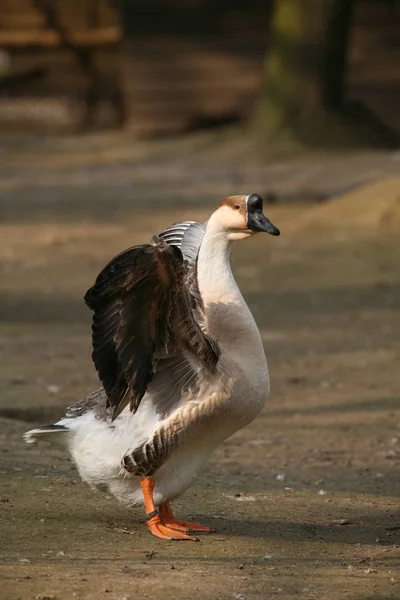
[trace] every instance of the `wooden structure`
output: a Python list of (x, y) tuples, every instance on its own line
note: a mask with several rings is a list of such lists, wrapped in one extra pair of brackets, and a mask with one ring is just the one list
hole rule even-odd
[[(0, 47), (17, 48), (59, 47), (62, 42), (57, 32), (48, 28), (45, 15), (40, 7), (44, 2), (32, 0), (2, 0), (0, 7)], [(120, 38), (120, 31), (115, 12), (107, 0), (65, 0), (58, 2), (52, 0), (52, 3), (58, 10), (64, 26), (68, 29), (74, 42), (81, 45), (95, 46), (116, 43)]]
[[(206, 4), (200, 0), (192, 3), (188, 10), (179, 0), (129, 3), (135, 12), (130, 15), (123, 14), (127, 24), (124, 37), (119, 26), (118, 16), (110, 0), (3, 0), (0, 6), (0, 47), (11, 53), (12, 74), (45, 68), (46, 74), (11, 91), (26, 97), (71, 97), (81, 99), (86, 108), (81, 122), (88, 124), (96, 97), (113, 102), (118, 115), (116, 122), (125, 121), (134, 132), (144, 136), (179, 132), (201, 127), (240, 119), (256, 97), (261, 74), (265, 42), (265, 28), (256, 25), (257, 14), (249, 9), (240, 11), (223, 7), (203, 9)], [(43, 8), (50, 5), (56, 16), (61, 33)], [(124, 90), (124, 110), (122, 106), (121, 86)], [(125, 39), (122, 53), (121, 38)]]
[[(101, 125), (97, 109), (100, 104), (111, 106), (113, 116), (107, 124), (115, 127), (123, 122), (138, 135), (149, 136), (174, 133), (241, 120), (249, 114), (258, 98), (267, 43), (268, 23), (272, 0), (212, 0), (117, 0), (122, 10), (123, 32), (120, 25), (120, 17), (115, 8), (116, 0), (0, 0), (0, 47), (11, 56), (9, 73), (0, 72), (0, 119), (4, 98), (32, 98), (36, 104), (47, 98), (66, 100), (81, 108), (76, 125), (84, 127)], [(390, 56), (388, 43), (381, 43), (398, 33), (395, 19), (391, 18), (386, 5), (358, 0), (354, 36), (357, 46), (352, 59), (357, 69), (350, 69), (350, 92), (355, 81), (360, 90), (359, 64), (368, 54), (370, 62), (379, 50)], [(368, 23), (361, 23), (364, 15)]]

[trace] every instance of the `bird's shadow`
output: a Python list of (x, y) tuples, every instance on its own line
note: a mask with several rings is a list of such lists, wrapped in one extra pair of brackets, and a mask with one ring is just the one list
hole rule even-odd
[(379, 546), (391, 546), (400, 542), (400, 529), (391, 531), (391, 537), (387, 537), (387, 531), (382, 521), (382, 515), (377, 514), (375, 519), (371, 515), (359, 516), (356, 522), (343, 525), (333, 523), (326, 524), (307, 522), (262, 520), (223, 518), (216, 518), (205, 515), (193, 515), (193, 519), (212, 528), (218, 533), (231, 536), (273, 539), (291, 541), (303, 541), (330, 543), (359, 544), (379, 544)]

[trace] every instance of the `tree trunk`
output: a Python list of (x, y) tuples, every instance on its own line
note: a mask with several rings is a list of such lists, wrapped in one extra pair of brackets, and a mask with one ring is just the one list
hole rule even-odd
[(305, 123), (319, 122), (322, 113), (341, 110), (344, 102), (348, 40), (352, 16), (353, 0), (276, 0), (275, 11), (271, 26), (269, 50), (265, 65), (266, 77), (260, 104), (257, 111), (255, 123), (259, 134), (266, 138), (278, 135), (283, 131), (297, 133), (298, 128), (304, 130)]

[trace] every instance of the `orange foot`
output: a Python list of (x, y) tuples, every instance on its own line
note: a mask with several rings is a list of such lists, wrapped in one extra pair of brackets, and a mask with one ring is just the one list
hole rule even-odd
[(198, 541), (196, 538), (189, 535), (184, 531), (179, 531), (174, 528), (162, 523), (160, 518), (157, 513), (156, 515), (147, 520), (147, 525), (150, 531), (153, 535), (162, 539), (173, 540), (183, 540)]
[(161, 521), (159, 513), (155, 508), (153, 497), (154, 482), (152, 478), (142, 478), (140, 482), (144, 498), (147, 520), (147, 525), (151, 533), (158, 538), (170, 540), (185, 540), (198, 541), (193, 536), (188, 535), (186, 531), (179, 531), (169, 526)]
[(171, 530), (181, 531), (185, 533), (193, 532), (198, 533), (213, 533), (214, 530), (206, 526), (197, 523), (189, 522), (184, 521), (175, 519), (171, 508), (169, 504), (161, 504), (159, 507), (159, 516), (162, 523), (169, 528), (173, 529)]

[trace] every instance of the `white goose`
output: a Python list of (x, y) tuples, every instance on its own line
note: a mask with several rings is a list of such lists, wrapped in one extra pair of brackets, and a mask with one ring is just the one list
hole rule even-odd
[(132, 247), (115, 257), (101, 272), (84, 299), (93, 312), (93, 359), (103, 387), (70, 407), (64, 417), (55, 424), (31, 430), (24, 435), (27, 442), (56, 435), (66, 445), (77, 465), (81, 477), (92, 487), (109, 491), (120, 501), (132, 507), (144, 503), (149, 530), (157, 537), (167, 539), (193, 539), (190, 532), (212, 532), (207, 526), (175, 520), (169, 503), (191, 485), (213, 450), (227, 438), (253, 420), (265, 405), (269, 391), (269, 378), (266, 360), (259, 331), (232, 275), (230, 260), (232, 242), (263, 232), (279, 236), (279, 230), (264, 216), (262, 198), (257, 194), (227, 197), (205, 224), (186, 222), (176, 224), (154, 238), (152, 244)]

